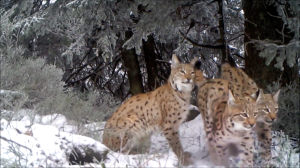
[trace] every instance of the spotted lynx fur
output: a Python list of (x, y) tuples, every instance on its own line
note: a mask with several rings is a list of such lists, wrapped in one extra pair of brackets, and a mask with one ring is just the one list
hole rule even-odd
[[(273, 121), (275, 121), (277, 117), (278, 107), (278, 101), (280, 90), (279, 90), (273, 94), (264, 94), (260, 88), (260, 96), (256, 99), (257, 104), (256, 107), (259, 112), (259, 114), (256, 127), (254, 129), (257, 134), (260, 145), (258, 150), (261, 158), (265, 163), (267, 166), (271, 158), (271, 144), (272, 140), (271, 133), (271, 129)], [(226, 79), (241, 88), (241, 94), (249, 95), (254, 93), (259, 89), (255, 83), (242, 69), (236, 67), (232, 67), (226, 63), (221, 66), (222, 71), (221, 78)]]
[(190, 153), (184, 152), (180, 141), (178, 132), (179, 126), (186, 118), (188, 116), (191, 93), (194, 86), (195, 74), (194, 65), (180, 63), (176, 56), (173, 54), (171, 66), (171, 74), (166, 84), (149, 93), (139, 94), (132, 97), (123, 103), (113, 114), (106, 124), (103, 137), (103, 144), (115, 151), (128, 152), (132, 154), (136, 153), (138, 147), (144, 145), (139, 143), (149, 139), (152, 132), (158, 130), (162, 130), (170, 146), (177, 156), (183, 165), (187, 165), (191, 164)]
[(237, 85), (238, 88), (240, 88), (240, 93), (243, 94), (251, 95), (257, 92), (258, 90), (258, 88), (256, 84), (242, 69), (235, 67), (231, 67), (228, 63), (224, 63), (221, 67), (221, 79), (225, 79), (232, 82), (233, 84)]
[[(257, 110), (260, 112), (258, 118), (257, 124), (255, 128), (254, 129), (257, 135), (259, 143), (260, 144), (258, 150), (260, 157), (263, 162), (263, 166), (268, 166), (270, 162), (271, 158), (271, 147), (272, 141), (271, 130), (273, 122), (277, 119), (277, 114), (279, 106), (278, 105), (278, 100), (280, 91), (279, 89), (276, 93), (272, 94), (261, 94), (257, 99)], [(260, 92), (264, 92), (261, 89)]]
[(199, 111), (200, 111), (204, 122), (204, 126), (207, 136), (209, 147), (210, 160), (216, 165), (230, 166), (230, 163), (228, 159), (230, 155), (229, 147), (233, 146), (238, 149), (238, 157), (240, 165), (247, 167), (253, 167), (253, 152), (252, 152), (254, 143), (252, 135), (252, 129), (255, 125), (258, 112), (254, 110), (256, 103), (252, 96), (245, 95), (247, 96), (242, 96), (239, 91), (239, 87), (238, 87), (227, 80), (221, 79), (213, 79), (208, 81), (199, 88), (197, 98)]

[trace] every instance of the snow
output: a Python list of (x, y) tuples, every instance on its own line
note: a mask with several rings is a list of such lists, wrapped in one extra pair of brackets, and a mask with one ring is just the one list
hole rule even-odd
[[(43, 116), (34, 115), (34, 117), (27, 116), (17, 121), (13, 121), (9, 122), (2, 118), (1, 121), (1, 166), (21, 165), (24, 167), (73, 167), (85, 167), (82, 165), (69, 165), (68, 157), (74, 154), (74, 150), (79, 153), (84, 157), (88, 154), (87, 149), (100, 154), (108, 150), (106, 146), (101, 143), (101, 133), (97, 140), (84, 136), (77, 135), (79, 132), (78, 127), (75, 126), (62, 115), (57, 114)], [(148, 154), (132, 155), (128, 155), (110, 151), (107, 154), (107, 158), (102, 162), (91, 163), (84, 166), (100, 167), (102, 163), (107, 167), (178, 167), (178, 160), (176, 156), (169, 147), (165, 137), (161, 134), (151, 136), (151, 148)], [(185, 150), (192, 153), (192, 159), (195, 164), (188, 167), (208, 167), (212, 166), (209, 160), (205, 134), (203, 130), (203, 123), (200, 115), (193, 120), (182, 124), (179, 131), (182, 144)], [(289, 151), (282, 152), (283, 148), (275, 145), (272, 156), (278, 156), (282, 155), (286, 162), (280, 164), (295, 166), (299, 161), (299, 155)], [(83, 126), (87, 130), (99, 132), (104, 128), (105, 123), (91, 123)], [(282, 136), (281, 132), (279, 138), (274, 138), (274, 143), (279, 144)], [(285, 143), (286, 147), (289, 145)]]

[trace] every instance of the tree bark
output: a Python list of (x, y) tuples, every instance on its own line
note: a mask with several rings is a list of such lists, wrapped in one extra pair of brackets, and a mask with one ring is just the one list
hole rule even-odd
[[(123, 49), (121, 52), (122, 58), (125, 66), (127, 70), (129, 82), (130, 84), (130, 90), (129, 92), (133, 95), (139, 94), (140, 93), (144, 93), (143, 83), (142, 81), (142, 77), (140, 73), (140, 68), (139, 63), (137, 57), (137, 55), (134, 48), (129, 50)], [(129, 39), (132, 35), (132, 33), (131, 31), (127, 31), (125, 34), (126, 39), (125, 40), (125, 41)]]
[[(223, 0), (218, 0), (218, 4), (219, 8), (218, 13), (220, 16), (219, 20), (219, 24), (220, 40), (219, 38), (220, 43), (224, 45), (224, 46), (221, 50), (221, 64), (228, 62), (231, 66), (236, 67), (236, 65), (235, 61), (231, 56), (229, 52), (228, 46), (226, 40), (225, 41), (225, 36), (226, 34), (224, 30), (225, 30), (224, 18), (223, 11)], [(217, 73), (221, 74), (221, 68), (219, 68), (219, 72)]]
[(157, 76), (158, 72), (156, 60), (157, 59), (157, 55), (155, 52), (154, 44), (154, 40), (153, 35), (149, 35), (148, 38), (148, 40), (146, 41), (143, 40), (143, 48), (145, 57), (145, 61), (147, 69), (148, 79), (148, 88), (150, 92), (158, 87), (159, 87), (159, 82)]
[[(276, 64), (276, 58), (271, 62), (269, 66), (266, 66), (264, 58), (258, 56), (261, 51), (256, 48), (254, 43), (247, 43), (253, 40), (278, 40), (282, 41), (282, 35), (277, 32), (276, 29), (281, 31), (283, 26), (283, 22), (281, 18), (273, 17), (278, 15), (275, 6), (266, 4), (264, 0), (256, 1), (258, 0), (243, 0), (243, 7), (245, 19), (245, 34), (244, 38), (245, 46), (245, 70), (248, 75), (257, 83), (258, 87), (265, 89), (267, 86), (281, 78), (280, 82), (282, 86), (284, 86), (294, 81), (299, 82), (298, 73), (298, 69), (297, 65), (291, 68), (284, 61), (284, 70), (282, 71), (274, 67), (274, 64)], [(291, 39), (286, 37), (285, 36), (284, 44), (287, 44)], [(288, 30), (283, 33), (288, 34)]]

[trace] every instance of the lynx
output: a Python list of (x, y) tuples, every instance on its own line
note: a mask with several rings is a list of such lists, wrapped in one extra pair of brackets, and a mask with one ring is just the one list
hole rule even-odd
[(202, 71), (197, 69), (195, 69), (195, 83), (196, 83), (198, 87), (200, 87), (206, 83), (207, 81), (207, 80), (204, 76)]
[(257, 110), (260, 112), (258, 118), (257, 124), (255, 128), (254, 129), (257, 135), (258, 139), (259, 143), (260, 141), (259, 149), (258, 149), (261, 159), (262, 160), (264, 165), (262, 166), (268, 166), (271, 159), (271, 142), (272, 144), (271, 128), (273, 123), (277, 118), (277, 114), (279, 106), (278, 105), (278, 100), (280, 92), (280, 90), (273, 94), (265, 94), (264, 95), (262, 90), (259, 91), (263, 93), (258, 96), (257, 101)]
[[(259, 149), (259, 153), (262, 159), (267, 164), (269, 163), (271, 156), (271, 140), (272, 142), (271, 133), (271, 129), (273, 121), (275, 121), (277, 117), (276, 115), (278, 111), (278, 98), (281, 90), (279, 90), (273, 94), (264, 94), (260, 88), (260, 95), (257, 99), (257, 103), (256, 107), (259, 112), (259, 114), (256, 127), (254, 129), (257, 134), (260, 144)], [(259, 89), (255, 83), (242, 69), (230, 66), (230, 65), (226, 63), (222, 65), (222, 71), (221, 78), (226, 79), (230, 81), (234, 84), (240, 87), (241, 93), (247, 95), (253, 94)]]
[(251, 95), (257, 92), (258, 90), (258, 88), (256, 84), (242, 69), (235, 67), (231, 67), (228, 63), (224, 63), (221, 67), (221, 79), (225, 79), (232, 82), (233, 84), (237, 85), (238, 89), (239, 87), (240, 93), (245, 94)]
[(195, 74), (193, 63), (187, 64), (180, 63), (177, 57), (173, 54), (172, 58), (171, 69), (171, 73), (167, 83), (164, 85), (149, 93), (139, 94), (132, 97), (123, 103), (113, 114), (106, 124), (103, 136), (103, 144), (115, 151), (119, 150), (124, 153), (128, 152), (128, 153), (133, 154), (139, 152), (138, 148), (144, 144), (138, 144), (149, 138), (153, 131), (162, 130), (170, 146), (180, 161), (182, 165), (188, 165), (192, 163), (190, 159), (190, 153), (184, 152), (180, 142), (178, 132), (179, 126), (186, 118), (188, 116), (191, 93), (194, 86)]
[(252, 135), (252, 128), (255, 126), (258, 113), (255, 109), (256, 102), (253, 97), (247, 95), (243, 96), (239, 94), (238, 87), (229, 81), (222, 79), (213, 79), (208, 81), (199, 88), (197, 98), (199, 111), (200, 111), (204, 122), (204, 126), (209, 144), (209, 152), (211, 161), (216, 165), (222, 165), (229, 166), (230, 164), (228, 159), (229, 147), (233, 146), (238, 149), (238, 157), (241, 165), (247, 167), (253, 167), (253, 153), (252, 153), (254, 142)]

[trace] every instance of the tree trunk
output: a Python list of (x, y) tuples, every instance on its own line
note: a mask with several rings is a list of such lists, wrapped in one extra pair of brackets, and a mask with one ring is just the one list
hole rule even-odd
[[(231, 66), (236, 67), (236, 64), (234, 59), (230, 56), (229, 49), (227, 43), (225, 39), (225, 36), (226, 34), (224, 30), (225, 30), (224, 18), (223, 11), (223, 0), (218, 0), (218, 4), (219, 8), (218, 13), (220, 15), (219, 22), (220, 41), (220, 43), (224, 45), (221, 50), (221, 64), (225, 63), (226, 62), (230, 64)], [(221, 68), (219, 68), (219, 76), (221, 73)]]
[[(130, 85), (130, 90), (129, 92), (133, 95), (139, 94), (144, 92), (142, 80), (142, 77), (140, 73), (140, 68), (139, 63), (137, 57), (137, 55), (134, 48), (129, 50), (124, 49), (121, 51), (123, 62), (124, 60), (124, 65), (127, 69), (128, 77)], [(125, 34), (126, 38), (125, 41), (129, 39), (132, 35), (132, 33), (131, 31), (127, 31)]]
[[(245, 19), (245, 34), (244, 38), (245, 46), (245, 70), (248, 75), (257, 83), (258, 87), (265, 89), (269, 85), (273, 82), (281, 78), (280, 82), (282, 86), (294, 81), (298, 82), (298, 69), (297, 65), (291, 68), (284, 61), (284, 72), (274, 67), (274, 64), (276, 64), (276, 58), (271, 62), (269, 66), (266, 66), (265, 62), (265, 58), (259, 57), (258, 55), (261, 51), (256, 48), (254, 43), (247, 43), (253, 40), (278, 40), (282, 41), (282, 35), (277, 32), (276, 29), (280, 31), (283, 26), (283, 22), (281, 18), (273, 17), (278, 15), (275, 6), (266, 4), (264, 0), (256, 1), (258, 0), (243, 0), (243, 7)], [(286, 37), (285, 36), (284, 44), (287, 44), (291, 39)], [(286, 30), (285, 34), (289, 34)]]
[(148, 38), (148, 40), (146, 41), (143, 40), (143, 46), (145, 58), (146, 68), (147, 66), (148, 82), (148, 88), (150, 92), (158, 87), (159, 87), (159, 82), (157, 76), (158, 73), (156, 61), (157, 57), (157, 55), (155, 52), (154, 44), (154, 40), (153, 35), (149, 35)]

